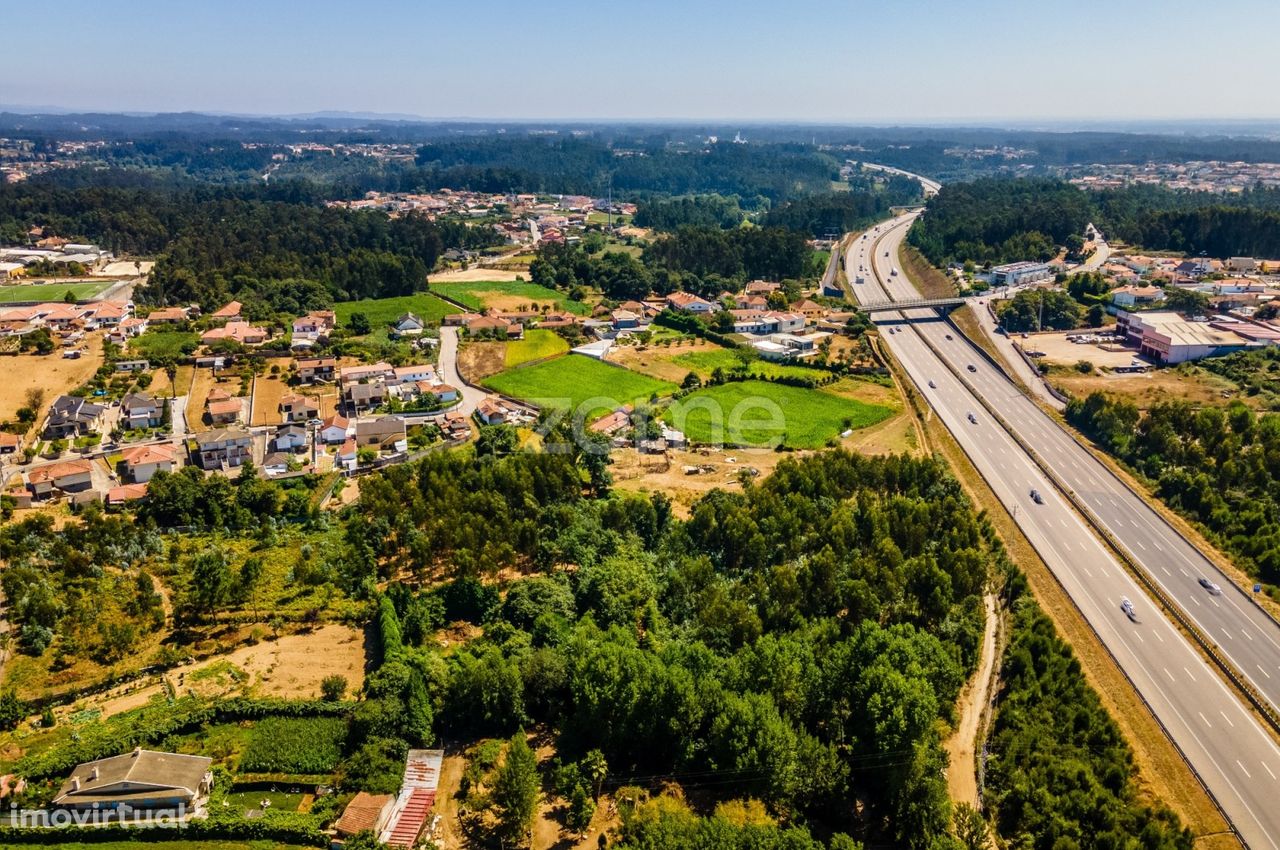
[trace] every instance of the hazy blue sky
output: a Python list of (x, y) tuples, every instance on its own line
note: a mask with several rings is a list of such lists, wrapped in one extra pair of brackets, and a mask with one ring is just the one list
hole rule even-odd
[(31, 27), (9, 32), (0, 82), (0, 103), (134, 111), (204, 110), (278, 114), (330, 110), (408, 113), (432, 117), (523, 118), (715, 118), (854, 121), (1020, 118), (1279, 117), (1280, 69), (1271, 41), (1280, 30), (1280, 0), (1076, 0), (1050, 3), (1043, 0), (844, 0), (635, 0), (631, 3), (602, 0), (399, 0), (282, 2), (267, 0), (74, 2), (58, 2)]

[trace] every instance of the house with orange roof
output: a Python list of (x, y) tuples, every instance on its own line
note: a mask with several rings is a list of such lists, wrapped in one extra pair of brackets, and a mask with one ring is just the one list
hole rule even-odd
[(249, 323), (241, 320), (228, 321), (223, 327), (210, 329), (201, 334), (201, 342), (206, 345), (220, 340), (229, 339), (245, 346), (254, 346), (262, 344), (267, 338), (267, 333), (265, 329), (250, 325)]
[(118, 486), (110, 489), (107, 494), (106, 502), (107, 508), (118, 508), (130, 502), (138, 501), (147, 497), (148, 483), (133, 483)]
[(174, 324), (186, 321), (190, 318), (190, 312), (188, 308), (180, 307), (168, 307), (154, 310), (145, 317), (150, 324)]
[(223, 321), (222, 322), (240, 320), (242, 313), (242, 306), (241, 302), (232, 300), (210, 315), (211, 319)]
[(33, 498), (40, 499), (52, 497), (57, 490), (66, 493), (83, 492), (92, 486), (92, 464), (86, 460), (73, 460), (50, 464), (30, 470), (27, 474), (27, 487)]
[(121, 453), (121, 462), (126, 478), (131, 479), (134, 483), (141, 484), (148, 482), (157, 471), (173, 472), (177, 453), (171, 443), (129, 447)]
[(207, 406), (208, 415), (211, 424), (229, 424), (238, 421), (242, 414), (243, 405), (239, 398), (228, 398), (227, 400), (210, 402)]

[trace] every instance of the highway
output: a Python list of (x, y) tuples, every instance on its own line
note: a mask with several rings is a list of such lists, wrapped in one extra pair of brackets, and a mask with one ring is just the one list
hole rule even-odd
[[(988, 401), (1084, 503), (1135, 551), (1135, 556), (1198, 623), (1204, 623), (1236, 664), (1257, 663), (1253, 675), (1280, 688), (1280, 630), (1167, 525), (973, 348), (956, 329), (930, 309), (875, 315), (886, 344), (1027, 536), (1230, 819), (1242, 840), (1253, 849), (1280, 848), (1280, 748), (1213, 668), (1158, 609), (1009, 431), (990, 415), (979, 396)], [(909, 213), (856, 240), (845, 256), (850, 279), (854, 281), (860, 264), (867, 282), (852, 287), (859, 302), (921, 297), (904, 277), (892, 274), (900, 242), (917, 213)], [(1211, 597), (1195, 580), (1208, 573), (1223, 586), (1223, 597)], [(1122, 598), (1133, 600), (1138, 622), (1131, 622), (1119, 608)], [(1031, 498), (1033, 488), (1043, 496), (1043, 505)]]

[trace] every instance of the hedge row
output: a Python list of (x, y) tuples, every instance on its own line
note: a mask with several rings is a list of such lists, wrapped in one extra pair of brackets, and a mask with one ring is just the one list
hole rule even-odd
[(0, 826), (0, 847), (35, 846), (74, 843), (135, 842), (139, 844), (159, 844), (167, 840), (201, 840), (271, 841), (276, 843), (322, 847), (329, 846), (330, 837), (320, 828), (316, 818), (304, 814), (287, 812), (267, 812), (263, 817), (250, 820), (213, 815), (205, 820), (196, 820), (170, 827), (131, 827), (115, 824), (99, 826), (72, 826), (52, 828), (31, 828)]

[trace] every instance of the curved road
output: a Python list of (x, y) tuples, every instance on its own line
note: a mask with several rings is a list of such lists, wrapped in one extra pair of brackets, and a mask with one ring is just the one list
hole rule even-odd
[[(1185, 559), (1198, 555), (1167, 525), (985, 359), (951, 325), (929, 308), (875, 316), (889, 347), (1051, 569), (1228, 816), (1243, 841), (1254, 850), (1280, 850), (1280, 747), (1184, 636), (1173, 627), (1008, 431), (988, 415), (976, 393), (990, 402), (1090, 507), (1097, 504), (1106, 511), (1098, 516), (1120, 530), (1116, 534), (1169, 582), (1171, 596), (1205, 618), (1220, 614), (1247, 619), (1248, 628), (1235, 627), (1232, 639), (1253, 658), (1272, 666), (1254, 674), (1280, 685), (1280, 656), (1263, 627), (1268, 621), (1253, 622), (1252, 603), (1226, 584), (1223, 598), (1211, 598), (1194, 582), (1198, 574)], [(865, 284), (853, 286), (857, 300), (870, 302), (920, 296), (903, 276), (892, 274), (899, 246), (917, 212), (897, 218), (852, 246), (845, 260), (853, 269), (860, 263), (874, 271)], [(1139, 622), (1131, 622), (1119, 609), (1122, 598), (1134, 600)], [(1044, 505), (1031, 499), (1032, 488), (1042, 493)]]

